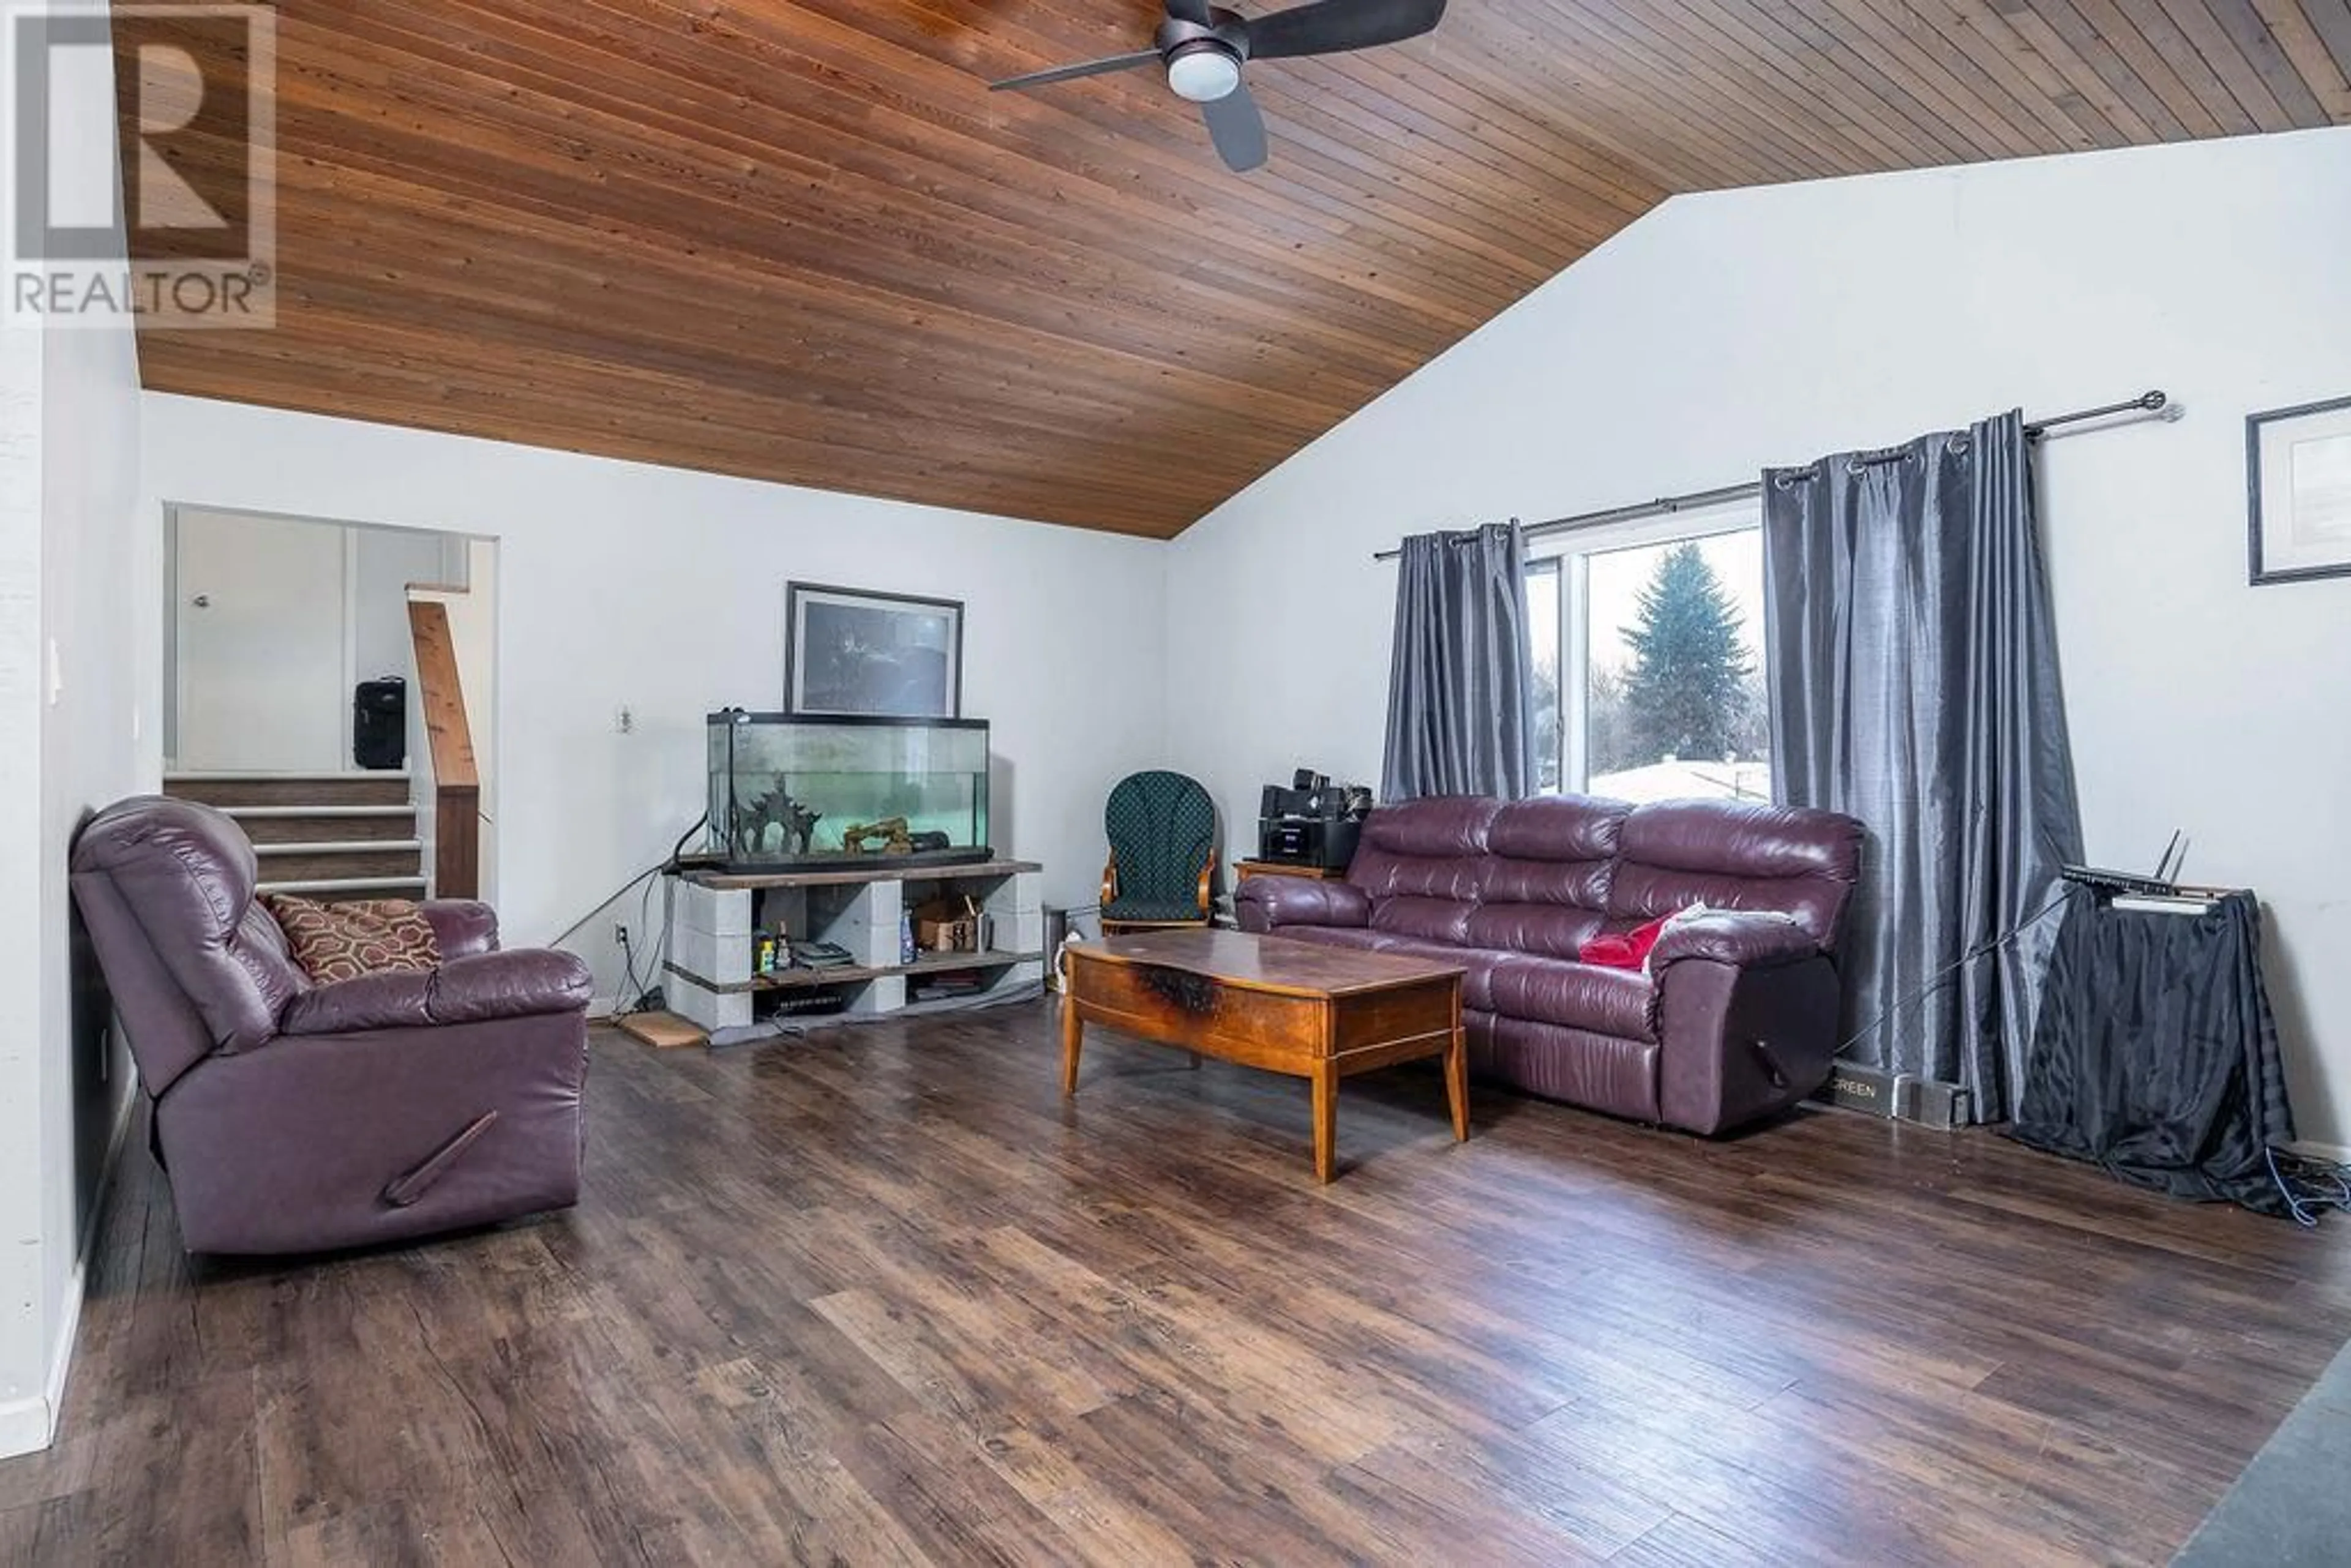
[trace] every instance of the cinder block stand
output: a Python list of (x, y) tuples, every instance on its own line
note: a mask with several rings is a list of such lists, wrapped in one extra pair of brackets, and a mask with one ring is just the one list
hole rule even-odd
[[(747, 1026), (760, 1016), (763, 997), (815, 988), (840, 988), (849, 1014), (891, 1013), (907, 1005), (911, 985), (928, 973), (978, 970), (987, 977), (982, 998), (1042, 981), (1044, 970), (1041, 867), (1031, 862), (997, 861), (966, 865), (920, 865), (745, 874), (695, 872), (667, 878), (672, 937), (665, 982), (671, 1009), (708, 1032)], [(900, 916), (914, 906), (941, 895), (976, 900), (988, 919), (989, 945), (980, 952), (918, 953), (912, 964), (901, 961)], [(851, 953), (851, 966), (831, 969), (782, 969), (766, 977), (754, 973), (754, 935), (761, 929), (784, 931), (793, 940), (831, 942)]]

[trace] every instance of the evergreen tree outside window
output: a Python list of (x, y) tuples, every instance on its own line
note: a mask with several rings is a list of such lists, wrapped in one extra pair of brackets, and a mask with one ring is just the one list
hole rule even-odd
[(1570, 536), (1567, 553), (1530, 564), (1531, 638), (1538, 675), (1539, 739), (1558, 738), (1558, 760), (1541, 768), (1543, 787), (1642, 801), (1678, 798), (1771, 799), (1772, 792), (1763, 672), (1760, 530), (1751, 513), (1718, 515), (1703, 531), (1651, 521), (1595, 536)]

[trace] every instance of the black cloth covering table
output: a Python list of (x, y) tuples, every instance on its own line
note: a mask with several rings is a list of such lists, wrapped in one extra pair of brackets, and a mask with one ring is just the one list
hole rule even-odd
[(2252, 893), (2229, 894), (2203, 915), (2112, 908), (2085, 890), (2070, 901), (2047, 973), (2019, 1115), (2008, 1131), (2012, 1138), (2049, 1152), (2098, 1164), (2126, 1181), (2195, 1199), (2232, 1201), (2265, 1214), (2287, 1212), (2268, 1154), (2295, 1136), (2277, 1035), (2259, 963), (2260, 913)]

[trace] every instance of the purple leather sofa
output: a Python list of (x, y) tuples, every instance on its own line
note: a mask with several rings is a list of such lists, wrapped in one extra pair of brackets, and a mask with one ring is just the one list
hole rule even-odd
[(498, 951), (495, 912), (478, 902), (426, 902), (444, 962), (437, 971), (385, 973), (314, 988), (295, 963), (274, 920), (256, 901), (256, 858), (235, 821), (203, 804), (138, 797), (99, 812), (76, 839), (70, 880), (152, 1109), (152, 1142), (169, 1176), (184, 1245), (193, 1252), (261, 1254), (309, 1251), (389, 1241), (572, 1206), (580, 1191), (589, 970), (574, 955), (549, 950)]
[[(1790, 1106), (1825, 1082), (1838, 1040), (1841, 993), (1834, 952), (1859, 868), (1861, 824), (1836, 813), (1728, 802), (1684, 801), (1639, 806), (1578, 796), (1508, 802), (1480, 798), (1430, 799), (1375, 810), (1343, 882), (1255, 876), (1236, 895), (1242, 928), (1317, 942), (1432, 957), (1462, 964), (1470, 1068), (1484, 1078), (1616, 1115), (1711, 1135)], [(1698, 902), (1712, 910), (1668, 930), (1651, 955), (1649, 973), (1585, 965), (1576, 956), (1593, 935), (1623, 932)]]

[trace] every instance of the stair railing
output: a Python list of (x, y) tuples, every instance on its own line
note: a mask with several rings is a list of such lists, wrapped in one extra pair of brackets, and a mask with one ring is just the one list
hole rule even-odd
[(444, 605), (435, 601), (410, 600), (408, 611), (420, 702), (430, 749), (433, 778), (434, 896), (445, 898), (471, 898), (479, 895), (480, 786), (454, 641)]

